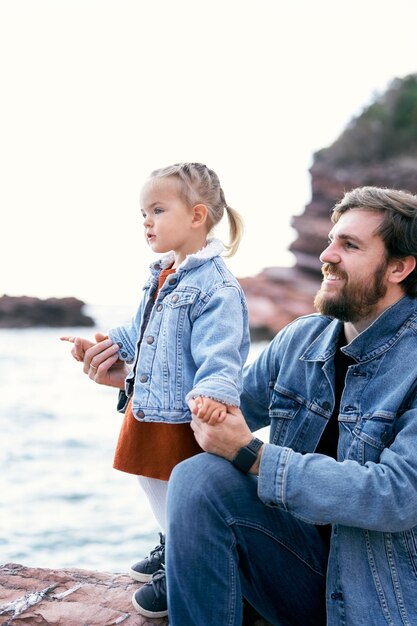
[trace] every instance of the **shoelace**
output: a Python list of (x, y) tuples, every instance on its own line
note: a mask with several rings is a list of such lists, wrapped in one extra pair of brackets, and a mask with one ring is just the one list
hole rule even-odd
[(152, 585), (156, 597), (158, 600), (161, 596), (166, 597), (166, 582), (165, 569), (163, 568), (157, 571), (152, 577), (151, 581), (145, 584)]
[(160, 537), (160, 545), (157, 546), (153, 549), (151, 551), (148, 558), (149, 561), (161, 560), (162, 562), (164, 559), (165, 545), (165, 541), (163, 533), (159, 533)]

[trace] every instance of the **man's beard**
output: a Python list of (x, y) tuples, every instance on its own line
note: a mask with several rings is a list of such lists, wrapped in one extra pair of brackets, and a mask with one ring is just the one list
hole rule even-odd
[(351, 280), (349, 283), (347, 274), (331, 264), (324, 264), (322, 268), (323, 275), (330, 273), (342, 278), (345, 282), (344, 286), (336, 293), (330, 293), (321, 288), (316, 295), (314, 302), (314, 306), (321, 314), (333, 317), (344, 322), (355, 322), (368, 317), (379, 300), (385, 296), (387, 288), (383, 280), (387, 266), (387, 262), (385, 260), (376, 270), (373, 276), (369, 278), (370, 284), (366, 284), (362, 281), (355, 282)]

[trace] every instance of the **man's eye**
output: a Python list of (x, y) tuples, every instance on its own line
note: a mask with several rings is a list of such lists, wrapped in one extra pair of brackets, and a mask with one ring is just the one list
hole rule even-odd
[(357, 246), (353, 243), (349, 241), (346, 241), (345, 243), (345, 247), (351, 249), (357, 249)]

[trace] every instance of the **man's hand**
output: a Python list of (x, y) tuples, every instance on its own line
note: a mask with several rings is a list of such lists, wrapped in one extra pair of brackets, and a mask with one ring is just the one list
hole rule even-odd
[(73, 346), (71, 350), (71, 354), (76, 361), (81, 362), (83, 361), (86, 350), (96, 344), (94, 342), (83, 337), (65, 335), (60, 337), (60, 340), (69, 342), (73, 344)]
[(83, 362), (83, 371), (91, 379), (100, 384), (123, 389), (124, 385), (124, 381), (129, 371), (129, 369), (125, 362), (118, 359), (119, 345), (114, 343), (105, 335), (101, 333), (96, 333), (95, 336), (96, 343), (77, 337), (61, 337), (62, 340), (69, 341), (74, 344), (71, 353), (76, 360)]
[(252, 440), (253, 436), (240, 410), (234, 406), (230, 408), (223, 422), (212, 425), (199, 419), (196, 414), (198, 410), (195, 402), (190, 401), (190, 407), (192, 411), (192, 418), (191, 427), (198, 443), (203, 450), (217, 455), (231, 461), (235, 457), (238, 450), (242, 447), (246, 445)]

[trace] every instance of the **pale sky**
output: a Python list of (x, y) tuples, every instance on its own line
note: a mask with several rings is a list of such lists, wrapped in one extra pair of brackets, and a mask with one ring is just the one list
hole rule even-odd
[(352, 0), (346, 3), (333, 0), (257, 0), (158, 0), (0, 0), (0, 204), (1, 210), (0, 295), (76, 296), (90, 303), (138, 303), (149, 263), (155, 258), (144, 241), (139, 210), (139, 192), (150, 170), (180, 161), (202, 161), (218, 173), (229, 204), (241, 212), (247, 228), (238, 254), (227, 264), (237, 276), (249, 276), (271, 265), (292, 265), (292, 256), (286, 250), (294, 236), (289, 217), (301, 212), (310, 198), (309, 168), (313, 152), (332, 143), (353, 116), (357, 114), (394, 79), (417, 71), (417, 3), (413, 0)]

